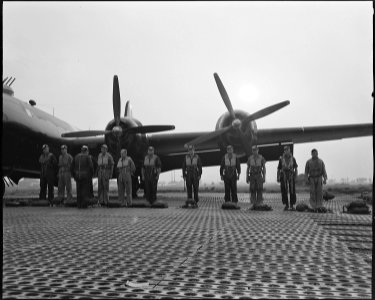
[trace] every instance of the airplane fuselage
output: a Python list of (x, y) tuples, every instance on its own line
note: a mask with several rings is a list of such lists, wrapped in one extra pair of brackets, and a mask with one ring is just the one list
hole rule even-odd
[(68, 145), (70, 153), (76, 154), (80, 151), (81, 145), (85, 143), (88, 145), (92, 144), (96, 146), (98, 142), (98, 138), (75, 139), (67, 139), (61, 138), (61, 134), (68, 131), (77, 130), (76, 128), (66, 122), (47, 113), (29, 104), (14, 97), (3, 90), (3, 119), (2, 152), (2, 168), (3, 176), (7, 176), (17, 183), (21, 177), (38, 178), (40, 166), (38, 160), (42, 152), (41, 148), (43, 144), (48, 144), (52, 153), (58, 158), (60, 151), (60, 146), (64, 144)]

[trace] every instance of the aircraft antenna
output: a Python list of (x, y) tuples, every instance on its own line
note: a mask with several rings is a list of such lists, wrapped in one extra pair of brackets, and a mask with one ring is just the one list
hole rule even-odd
[(8, 77), (5, 78), (5, 80), (4, 78), (2, 83), (4, 84), (8, 79)]
[(9, 85), (10, 87), (12, 85), (16, 78), (15, 77)]
[(8, 84), (12, 79), (12, 77), (10, 77), (5, 84), (8, 85)]

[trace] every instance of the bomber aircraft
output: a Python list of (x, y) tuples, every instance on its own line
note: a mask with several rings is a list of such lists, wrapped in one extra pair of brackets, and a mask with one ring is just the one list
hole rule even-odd
[(40, 166), (38, 162), (43, 144), (48, 144), (51, 152), (58, 158), (60, 151), (60, 145), (67, 144), (69, 153), (74, 156), (79, 153), (82, 145), (88, 145), (91, 156), (98, 157), (102, 143), (106, 143), (116, 163), (120, 155), (120, 148), (126, 148), (136, 164), (136, 173), (133, 179), (133, 189), (134, 193), (144, 184), (140, 180), (140, 173), (143, 160), (149, 146), (154, 146), (157, 154), (162, 160), (162, 172), (181, 168), (183, 158), (187, 151), (186, 146), (190, 144), (195, 145), (196, 151), (201, 157), (204, 166), (212, 166), (219, 165), (227, 145), (232, 143), (235, 152), (240, 158), (241, 163), (246, 163), (252, 145), (257, 145), (267, 161), (277, 160), (285, 144), (290, 145), (293, 152), (293, 144), (357, 137), (370, 136), (374, 133), (372, 123), (359, 124), (282, 128), (258, 129), (255, 121), (272, 113), (289, 104), (288, 100), (270, 106), (251, 114), (241, 110), (234, 110), (228, 95), (218, 75), (215, 72), (214, 77), (221, 96), (228, 111), (222, 114), (217, 121), (215, 131), (209, 132), (165, 133), (148, 134), (175, 129), (174, 125), (144, 125), (133, 117), (130, 101), (126, 103), (124, 117), (121, 116), (121, 104), (118, 78), (115, 74), (113, 81), (113, 108), (114, 118), (109, 122), (104, 130), (90, 130), (80, 131), (73, 126), (35, 107), (35, 101), (31, 100), (27, 103), (16, 98), (9, 79), (3, 80), (3, 118), (2, 157), (3, 195), (5, 190), (5, 185), (9, 179), (17, 184), (21, 178), (40, 178)]

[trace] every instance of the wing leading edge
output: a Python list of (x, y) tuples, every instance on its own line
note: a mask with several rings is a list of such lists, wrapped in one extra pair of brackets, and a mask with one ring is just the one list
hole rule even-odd
[(373, 124), (369, 123), (365, 124), (342, 125), (322, 126), (300, 127), (270, 129), (259, 129), (257, 133), (257, 144), (260, 145), (265, 144), (289, 142), (292, 143), (302, 143), (326, 141), (347, 138), (371, 136), (373, 135)]

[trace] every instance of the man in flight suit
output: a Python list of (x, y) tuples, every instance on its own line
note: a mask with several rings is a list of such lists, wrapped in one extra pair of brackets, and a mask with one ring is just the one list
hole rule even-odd
[(49, 152), (49, 146), (45, 144), (42, 147), (43, 152), (39, 158), (39, 162), (41, 165), (40, 186), (40, 190), (39, 199), (46, 199), (47, 185), (48, 187), (48, 200), (50, 205), (52, 205), (52, 201), (54, 197), (54, 182), (56, 174), (57, 162), (56, 158), (54, 154)]
[(94, 199), (95, 198), (94, 194), (93, 185), (93, 177), (96, 176), (97, 176), (97, 170), (98, 166), (95, 158), (88, 152), (90, 158), (91, 158), (93, 165), (93, 174), (90, 174), (91, 180), (90, 178), (89, 184), (90, 198)]
[(220, 168), (220, 172), (221, 180), (224, 180), (225, 188), (225, 202), (231, 202), (238, 203), (237, 190), (237, 180), (239, 179), (241, 171), (240, 163), (238, 157), (233, 152), (233, 148), (230, 144), (227, 147), (227, 152), (222, 159)]
[(90, 194), (89, 182), (90, 178), (90, 174), (93, 173), (93, 164), (91, 159), (88, 154), (88, 147), (84, 145), (81, 149), (81, 153), (76, 155), (73, 161), (72, 167), (75, 181), (76, 181), (77, 197), (77, 208), (87, 208), (89, 202)]
[(187, 194), (188, 199), (183, 207), (188, 207), (188, 203), (189, 199), (192, 199), (192, 190), (194, 190), (194, 200), (195, 202), (194, 207), (198, 207), (197, 203), (198, 203), (199, 199), (198, 194), (199, 185), (199, 181), (201, 177), (202, 171), (202, 165), (200, 157), (194, 153), (194, 146), (189, 144), (188, 149), (188, 153), (185, 157), (183, 161), (182, 171), (184, 180), (186, 180)]
[(323, 198), (322, 177), (323, 179), (323, 184), (326, 184), (327, 179), (327, 175), (324, 162), (318, 158), (318, 151), (315, 149), (311, 150), (312, 158), (306, 162), (305, 171), (305, 178), (307, 182), (310, 186), (310, 204), (311, 208), (315, 211), (323, 207)]
[(131, 157), (127, 156), (127, 149), (121, 149), (121, 156), (117, 164), (118, 174), (118, 181), (117, 179), (118, 187), (119, 199), (122, 206), (125, 206), (124, 192), (127, 196), (126, 206), (131, 206), (132, 204), (132, 175), (136, 169), (135, 165)]
[(289, 146), (285, 146), (283, 155), (279, 159), (278, 169), (277, 174), (277, 182), (280, 182), (282, 198), (282, 202), (285, 206), (284, 210), (289, 210), (288, 197), (288, 189), (290, 196), (290, 210), (293, 211), (295, 210), (294, 206), (296, 202), (295, 180), (298, 174), (298, 169), (297, 171), (298, 166), (294, 157), (293, 157)]
[(142, 179), (144, 182), (145, 195), (148, 202), (152, 204), (156, 201), (157, 187), (159, 176), (161, 172), (161, 162), (158, 156), (154, 154), (154, 147), (150, 146), (148, 149), (148, 153), (145, 157), (142, 169)]
[(98, 156), (97, 165), (98, 163), (98, 202), (102, 205), (108, 205), (109, 197), (109, 181), (112, 177), (113, 172), (114, 162), (113, 158), (111, 154), (107, 152), (108, 148), (106, 144), (103, 144), (101, 148), (101, 152)]
[(58, 174), (58, 196), (62, 202), (64, 200), (65, 188), (67, 192), (67, 201), (71, 201), (72, 197), (71, 174), (73, 158), (68, 152), (67, 154), (67, 146), (62, 144), (61, 149), (61, 155), (59, 156), (58, 165), (59, 169)]
[(258, 154), (258, 147), (253, 145), (252, 150), (252, 155), (248, 159), (247, 163), (246, 182), (250, 184), (250, 202), (253, 208), (259, 205), (263, 205), (263, 194), (262, 196), (263, 188), (263, 184), (265, 181), (266, 170), (265, 165), (266, 161), (262, 155)]

